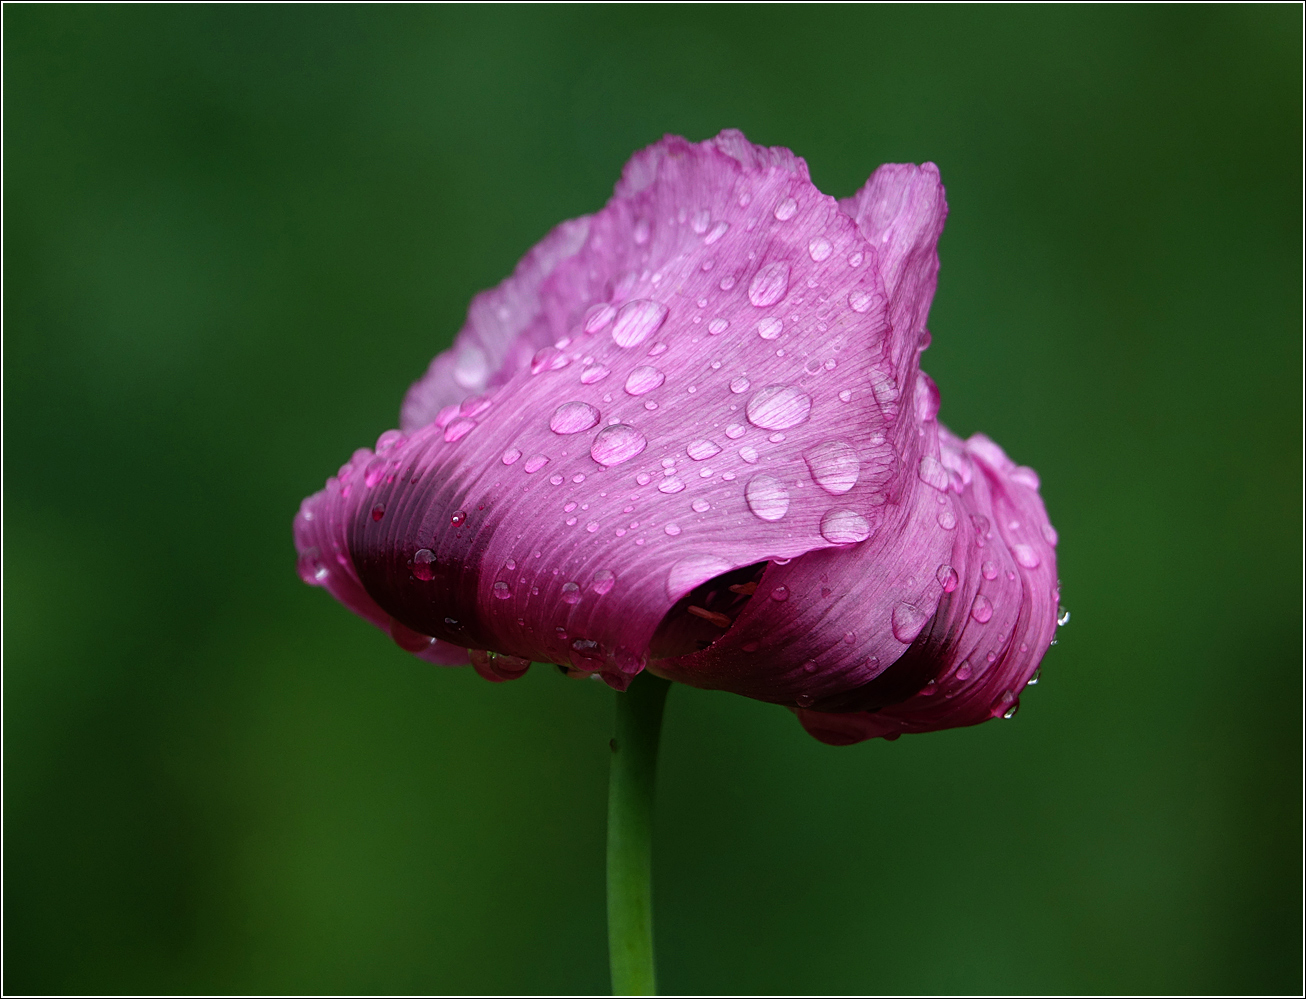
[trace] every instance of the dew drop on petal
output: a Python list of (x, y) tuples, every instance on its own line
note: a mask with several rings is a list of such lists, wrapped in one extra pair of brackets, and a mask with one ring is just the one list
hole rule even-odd
[(891, 626), (894, 637), (905, 644), (910, 644), (918, 635), (931, 616), (924, 611), (909, 602), (901, 602), (894, 607), (891, 617)]
[(860, 472), (860, 463), (855, 450), (850, 444), (842, 441), (825, 441), (804, 454), (811, 475), (814, 481), (830, 494), (837, 495), (847, 493), (856, 485)]
[(984, 578), (991, 581), (997, 577), (997, 569), (994, 563), (990, 560), (985, 560), (981, 567), (981, 571)]
[(465, 511), (459, 510), (452, 513), (450, 519), (451, 526), (461, 526), (467, 519), (467, 515)]
[(820, 262), (828, 259), (833, 252), (832, 244), (828, 240), (818, 235), (809, 242), (808, 251), (813, 261)]
[(839, 392), (838, 397), (841, 402), (847, 403), (851, 401), (852, 395), (851, 390), (846, 390), (846, 389)]
[(758, 452), (750, 446), (743, 446), (739, 452), (740, 457), (745, 463), (754, 464), (758, 461)]
[(549, 480), (552, 485), (556, 486), (562, 484), (563, 480), (563, 476), (559, 474), (554, 474), (556, 475), (551, 476)]
[(704, 245), (712, 245), (724, 236), (730, 227), (729, 223), (720, 220), (704, 237)]
[(718, 317), (711, 320), (708, 324), (708, 332), (712, 335), (717, 335), (725, 331), (729, 326), (729, 321), (723, 318)]
[(780, 480), (768, 474), (760, 474), (753, 477), (746, 486), (745, 497), (751, 512), (760, 519), (770, 522), (778, 521), (785, 516), (789, 507), (789, 497), (788, 490)]
[(386, 505), (379, 503), (374, 505), (371, 511), (371, 517), (374, 522), (379, 522), (384, 516)]
[(592, 578), (591, 585), (591, 589), (597, 594), (602, 595), (611, 591), (615, 583), (615, 574), (609, 570), (605, 569), (600, 569), (595, 572)]
[(583, 384), (592, 384), (597, 382), (608, 376), (611, 370), (602, 365), (591, 365), (583, 370), (581, 374), (580, 379)]
[(975, 620), (981, 624), (987, 623), (992, 618), (993, 610), (992, 604), (986, 596), (982, 593), (976, 595), (971, 608), (971, 615)]
[(512, 596), (512, 592), (508, 583), (503, 581), (496, 581), (492, 588), (493, 596), (497, 599), (508, 599)]
[(743, 436), (747, 429), (742, 424), (729, 424), (725, 431), (727, 438), (734, 440)]
[(581, 598), (580, 587), (574, 582), (569, 581), (562, 586), (561, 591), (561, 598), (563, 602), (572, 605), (578, 603)]
[(532, 474), (545, 466), (550, 459), (546, 456), (537, 454), (527, 459), (523, 467), (526, 473)]
[(591, 334), (596, 333), (608, 325), (616, 315), (616, 308), (607, 302), (593, 306), (587, 311), (583, 325), (584, 332)]
[(940, 565), (936, 573), (936, 579), (946, 593), (950, 593), (955, 590), (959, 582), (959, 577), (955, 569), (951, 565), (944, 564)]
[(688, 447), (687, 452), (690, 458), (696, 461), (701, 461), (714, 456), (720, 452), (721, 448), (709, 440), (703, 439), (693, 441)]
[(460, 440), (476, 427), (476, 423), (469, 419), (461, 418), (453, 421), (444, 429), (444, 441), (451, 443)]
[(516, 448), (510, 448), (504, 452), (501, 460), (504, 465), (511, 465), (521, 458), (522, 452)]
[(591, 448), (591, 456), (598, 464), (609, 467), (619, 464), (641, 453), (647, 445), (646, 437), (636, 428), (623, 424), (615, 424), (603, 428), (596, 436)]
[(1017, 563), (1023, 567), (1029, 569), (1037, 568), (1041, 563), (1040, 558), (1035, 549), (1028, 545), (1022, 544), (1017, 544), (1012, 547), (1012, 552)]
[(691, 506), (694, 511), (700, 513), (707, 512), (710, 508), (710, 503), (705, 499), (699, 499), (693, 500)]
[(617, 345), (624, 348), (636, 346), (662, 326), (668, 314), (667, 306), (652, 300), (634, 300), (623, 306), (617, 316), (612, 329), (612, 338)]
[(750, 301), (755, 307), (762, 308), (770, 306), (781, 300), (787, 292), (791, 265), (785, 261), (777, 261), (761, 267), (750, 284), (748, 295)]
[(665, 381), (665, 373), (654, 367), (645, 365), (635, 368), (628, 377), (624, 387), (626, 392), (632, 396), (641, 396), (661, 386)]
[(664, 532), (669, 536), (673, 537), (677, 536), (681, 533), (681, 529), (676, 523), (668, 523), (664, 528)]
[(920, 479), (933, 488), (940, 491), (946, 491), (950, 481), (947, 471), (939, 460), (927, 454), (920, 461), (918, 471)]
[(569, 401), (559, 406), (550, 418), (549, 426), (552, 431), (561, 435), (570, 435), (590, 429), (600, 421), (600, 413), (596, 408), (586, 403), (578, 401)]
[(431, 565), (435, 560), (435, 555), (431, 550), (423, 548), (418, 550), (413, 556), (412, 565), (412, 571), (415, 578), (424, 581), (432, 580), (434, 573)]
[(1056, 623), (1058, 627), (1062, 627), (1068, 624), (1072, 613), (1063, 606), (1059, 605), (1057, 614)]
[(823, 537), (834, 544), (848, 544), (861, 542), (871, 535), (870, 523), (862, 516), (851, 510), (830, 510), (821, 519), (820, 530)]
[(782, 321), (777, 317), (769, 316), (762, 319), (757, 326), (757, 330), (760, 337), (765, 340), (773, 340), (779, 337), (782, 331), (783, 325)]
[(743, 376), (738, 376), (731, 381), (730, 386), (731, 393), (740, 394), (747, 391), (750, 387), (750, 383), (749, 379)]
[(674, 476), (664, 478), (658, 487), (658, 491), (665, 494), (674, 494), (685, 490), (685, 483)]
[(771, 592), (770, 596), (773, 601), (779, 602), (783, 602), (787, 600), (789, 596), (789, 591), (786, 586), (781, 585), (774, 588)]
[(946, 530), (952, 530), (956, 525), (956, 518), (951, 509), (944, 509), (937, 515), (937, 521), (942, 528)]
[(746, 408), (746, 415), (749, 422), (763, 429), (774, 430), (788, 429), (803, 423), (809, 416), (812, 404), (811, 396), (796, 386), (773, 385), (762, 389), (752, 396)]
[(873, 296), (861, 289), (855, 289), (848, 295), (848, 302), (853, 311), (857, 313), (865, 313), (869, 311), (874, 303)]

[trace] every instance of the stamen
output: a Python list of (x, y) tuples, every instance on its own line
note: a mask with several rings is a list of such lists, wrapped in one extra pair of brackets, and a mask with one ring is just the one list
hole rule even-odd
[(729, 628), (733, 623), (732, 619), (725, 615), (704, 609), (697, 606), (690, 605), (687, 609), (690, 614), (697, 616), (721, 628)]
[(750, 582), (742, 584), (735, 584), (728, 587), (731, 592), (738, 594), (749, 596), (753, 595), (756, 591), (757, 587), (757, 582)]

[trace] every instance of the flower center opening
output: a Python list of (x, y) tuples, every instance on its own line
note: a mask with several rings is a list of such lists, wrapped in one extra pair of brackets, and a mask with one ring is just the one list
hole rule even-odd
[(719, 575), (701, 584), (679, 600), (662, 619), (650, 643), (650, 659), (673, 658), (702, 651), (726, 634), (755, 592), (759, 581), (768, 563), (761, 562)]

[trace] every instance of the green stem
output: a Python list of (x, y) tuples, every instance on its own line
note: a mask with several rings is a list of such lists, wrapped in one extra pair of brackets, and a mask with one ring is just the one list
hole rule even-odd
[(616, 734), (611, 743), (612, 755), (609, 791), (607, 857), (608, 922), (611, 977), (614, 995), (656, 995), (652, 928), (651, 865), (653, 805), (658, 746), (663, 712), (669, 682), (646, 672), (636, 677), (626, 692), (616, 694)]

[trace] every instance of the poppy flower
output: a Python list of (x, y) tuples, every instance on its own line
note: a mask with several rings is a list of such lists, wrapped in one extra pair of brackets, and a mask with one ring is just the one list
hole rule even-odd
[(354, 455), (294, 519), (300, 573), (424, 660), (447, 665), (470, 663), (489, 681), (515, 679), (536, 661), (624, 689), (642, 669), (681, 683), (732, 692), (790, 707), (813, 736), (835, 745), (969, 724), (1011, 714), (1055, 633), (1058, 603), (1053, 531), (1038, 494), (1038, 479), (983, 435), (960, 440), (938, 423), (939, 391), (919, 366), (938, 269), (936, 246), (948, 210), (935, 165), (882, 165), (856, 195), (840, 202), (816, 190), (803, 160), (785, 149), (756, 147), (735, 130), (699, 144), (671, 136), (632, 157), (609, 203), (596, 214), (561, 223), (527, 254), (508, 280), (473, 299), (464, 329), (406, 395), (398, 428)]

